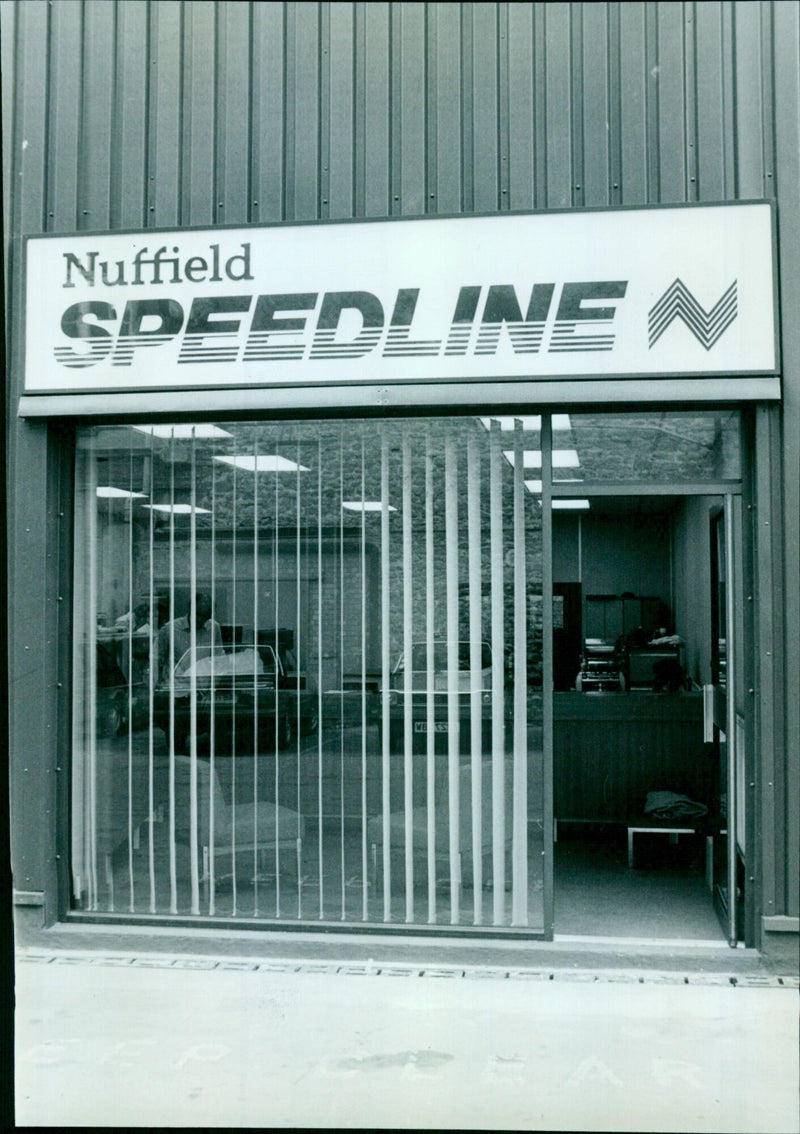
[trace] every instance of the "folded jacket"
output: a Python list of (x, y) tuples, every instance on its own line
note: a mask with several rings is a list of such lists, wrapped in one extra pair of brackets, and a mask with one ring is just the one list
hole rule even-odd
[(647, 792), (644, 813), (658, 819), (678, 819), (695, 818), (705, 816), (708, 810), (706, 806), (701, 803), (692, 800), (687, 796), (668, 791)]

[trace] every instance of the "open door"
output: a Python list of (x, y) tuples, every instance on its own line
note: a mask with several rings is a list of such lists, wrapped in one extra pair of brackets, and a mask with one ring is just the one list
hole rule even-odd
[(731, 947), (743, 938), (746, 846), (745, 841), (744, 802), (745, 734), (738, 652), (737, 613), (741, 612), (741, 579), (736, 569), (737, 559), (735, 551), (741, 540), (741, 499), (728, 493), (722, 506), (711, 514), (711, 569), (712, 685), (706, 689), (705, 722), (706, 738), (719, 748), (719, 771), (720, 824), (714, 839), (713, 860), (713, 890), (715, 906)]

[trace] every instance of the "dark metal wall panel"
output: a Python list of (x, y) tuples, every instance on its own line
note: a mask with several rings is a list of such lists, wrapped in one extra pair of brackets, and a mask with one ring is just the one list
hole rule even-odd
[(473, 171), (474, 181), (473, 207), (476, 212), (493, 212), (499, 209), (499, 152), (498, 49), (507, 50), (507, 41), (500, 43), (498, 37), (498, 5), (487, 3), (474, 4), (472, 35), (472, 81), (471, 98), (467, 105), (472, 121)]
[(763, 193), (764, 180), (763, 153), (763, 113), (761, 55), (761, 4), (756, 0), (741, 0), (733, 8), (734, 52), (733, 82), (736, 114), (736, 193), (743, 198), (755, 198)]
[[(355, 113), (356, 103), (355, 80), (355, 6), (350, 4), (334, 4), (327, 10), (329, 15), (329, 49), (323, 49), (323, 57), (327, 56), (329, 73), (327, 84), (330, 110), (329, 117), (327, 161), (323, 161), (322, 176), (324, 184), (327, 175), (327, 191), (322, 192), (322, 214), (335, 218), (346, 218), (355, 214)], [(323, 134), (326, 129), (326, 115), (322, 115)]]
[(508, 122), (509, 139), (513, 138), (513, 145), (509, 145), (509, 208), (522, 210), (534, 208), (536, 199), (534, 173), (535, 165), (535, 139), (536, 103), (534, 47), (534, 28), (535, 6), (530, 4), (511, 3), (508, 7)]
[(290, 129), (294, 139), (294, 157), (291, 182), (287, 186), (287, 216), (292, 220), (315, 220), (319, 214), (319, 142), (320, 120), (319, 82), (320, 74), (320, 15), (319, 4), (307, 3), (295, 5), (290, 30), (287, 36), (287, 53), (293, 60), (294, 82), (293, 117), (290, 121)]
[[(176, 0), (166, 0), (150, 7), (151, 19), (149, 31), (150, 61), (150, 95), (148, 111), (148, 221), (150, 225), (167, 228), (183, 223), (183, 203), (180, 196), (180, 170), (183, 153), (182, 107), (183, 103), (183, 70), (182, 66), (184, 9)], [(213, 94), (213, 79), (209, 84), (209, 95)]]
[[(78, 227), (79, 205), (78, 171), (83, 129), (81, 118), (81, 66), (76, 64), (82, 57), (82, 43), (83, 23), (78, 9), (67, 5), (54, 7), (52, 11), (51, 42), (48, 59), (50, 90), (50, 105), (48, 127), (48, 149), (46, 197), (49, 226), (61, 231), (67, 231)], [(138, 183), (142, 175), (137, 174)]]
[(566, 3), (547, 3), (544, 8), (543, 18), (545, 42), (545, 68), (546, 80), (543, 113), (545, 122), (547, 185), (545, 200), (538, 203), (542, 208), (565, 208), (572, 204), (572, 165), (573, 143), (572, 133), (571, 44), (571, 5)]
[(695, 102), (696, 126), (695, 136), (697, 189), (697, 199), (708, 201), (724, 199), (727, 190), (726, 179), (726, 146), (727, 106), (724, 87), (723, 43), (727, 41), (723, 26), (725, 10), (722, 6), (696, 5), (694, 13), (696, 46), (695, 50), (697, 95)]
[[(0, 25), (3, 33), (0, 37), (0, 96), (0, 103), (5, 106), (10, 102), (15, 87), (16, 55), (15, 47), (16, 35), (16, 10), (11, 0), (0, 0)], [(8, 128), (5, 119), (3, 123), (2, 150), (3, 170), (10, 169), (12, 154), (11, 132)], [(6, 192), (3, 195), (3, 223), (5, 232), (10, 232), (10, 193)]]
[(393, 36), (392, 75), (392, 150), (391, 154), (392, 180), (395, 196), (399, 194), (400, 208), (392, 211), (417, 216), (426, 212), (426, 118), (425, 111), (427, 56), (425, 9), (421, 4), (397, 4), (392, 9)]
[(226, 223), (239, 224), (251, 221), (249, 183), (251, 131), (250, 126), (252, 96), (250, 82), (250, 4), (225, 4), (218, 29), (217, 100), (217, 216)]
[(648, 107), (656, 89), (656, 79), (647, 70), (645, 7), (642, 3), (621, 4), (619, 16), (619, 42), (621, 169), (620, 199), (630, 204), (644, 204), (648, 199)]
[(105, 229), (111, 225), (112, 172), (116, 172), (112, 159), (114, 103), (118, 95), (116, 80), (116, 7), (99, 0), (88, 0), (84, 7), (83, 50), (81, 60), (82, 77), (79, 164), (83, 171), (92, 170), (92, 175), (79, 177), (80, 229)]
[[(185, 224), (210, 225), (218, 219), (218, 202), (215, 182), (217, 97), (215, 92), (217, 55), (215, 4), (207, 2), (194, 5), (186, 9), (182, 122), (184, 149), (181, 174)], [(240, 62), (242, 67), (249, 58), (249, 50)]]
[(431, 30), (431, 68), (433, 72), (430, 88), (435, 97), (435, 110), (429, 132), (429, 141), (434, 152), (434, 164), (430, 168), (430, 192), (434, 194), (432, 211), (448, 214), (460, 212), (462, 207), (462, 182), (461, 178), (463, 147), (461, 124), (463, 115), (461, 81), (461, 13), (458, 5), (445, 3), (433, 6)]
[(365, 163), (364, 167), (365, 187), (365, 215), (369, 217), (385, 217), (391, 214), (390, 160), (391, 136), (390, 102), (390, 30), (388, 5), (367, 2), (362, 10), (365, 26)]
[(116, 80), (117, 92), (115, 103), (112, 174), (115, 180), (111, 196), (111, 223), (113, 227), (129, 228), (142, 227), (148, 223), (148, 190), (149, 164), (147, 124), (148, 99), (150, 83), (148, 54), (148, 8), (142, 4), (124, 4), (119, 7), (117, 22)]
[(781, 94), (775, 101), (775, 146), (781, 246), (780, 279), (782, 306), (786, 313), (782, 333), (782, 355), (784, 368), (782, 457), (781, 480), (783, 487), (782, 513), (783, 551), (783, 601), (785, 616), (784, 663), (791, 693), (786, 699), (784, 730), (785, 769), (780, 802), (785, 823), (785, 842), (779, 849), (787, 858), (785, 912), (790, 916), (800, 916), (800, 753), (800, 708), (797, 695), (797, 678), (800, 670), (800, 468), (800, 328), (793, 314), (800, 309), (800, 233), (797, 222), (800, 210), (800, 76), (797, 65), (800, 58), (800, 9), (797, 4), (776, 5), (774, 12), (774, 89)]
[(581, 185), (584, 205), (601, 206), (610, 204), (610, 177), (609, 34), (609, 13), (607, 5), (586, 5), (581, 8), (582, 20), (582, 58), (576, 61), (584, 76), (581, 107), (575, 107), (582, 124), (584, 163)]
[(252, 198), (253, 219), (257, 221), (276, 221), (285, 217), (285, 187), (286, 123), (283, 94), (286, 84), (285, 23), (281, 3), (253, 5), (251, 55), (253, 83), (251, 169), (249, 176)]
[[(688, 180), (687, 169), (688, 159), (686, 131), (687, 115), (685, 96), (686, 75), (685, 71), (684, 6), (666, 1), (653, 5), (657, 15), (656, 38), (658, 51), (656, 67), (658, 94), (658, 150), (660, 158), (659, 182), (657, 187), (651, 186), (651, 200), (658, 200), (664, 203), (678, 203), (692, 198), (687, 194)], [(654, 189), (658, 196), (652, 196)]]

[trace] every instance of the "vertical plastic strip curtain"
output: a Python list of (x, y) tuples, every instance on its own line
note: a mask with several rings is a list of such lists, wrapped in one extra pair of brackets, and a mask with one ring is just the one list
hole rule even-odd
[(445, 469), (445, 499), (446, 577), (445, 581), (446, 603), (447, 695), (448, 813), (451, 924), (458, 925), (460, 920), (461, 861), (459, 836), (460, 816), (459, 774), (460, 764), (459, 641), (459, 599), (458, 484), (457, 451), (454, 437), (449, 432), (444, 441)]
[[(156, 799), (155, 784), (155, 738), (152, 723), (154, 719), (155, 689), (158, 677), (158, 659), (156, 630), (158, 622), (155, 600), (154, 557), (154, 532), (155, 514), (152, 508), (148, 509), (147, 531), (148, 629), (149, 641), (147, 675), (147, 702), (149, 727), (147, 741), (148, 825), (148, 861), (149, 913), (155, 913), (157, 909), (155, 837)], [(143, 482), (151, 501), (153, 497), (153, 474), (155, 454), (155, 438), (151, 432), (148, 441), (148, 450), (146, 460), (146, 476)]]
[(474, 925), (482, 923), (483, 857), (482, 834), (482, 712), (482, 649), (481, 570), (480, 455), (476, 437), (472, 436), (468, 438), (467, 457), (468, 485), (468, 568), (470, 694), (470, 755), (471, 777), (472, 839)]
[(491, 556), (490, 579), (491, 599), (492, 695), (491, 730), (492, 765), (492, 838), (493, 860), (493, 924), (502, 924), (504, 916), (506, 821), (504, 804), (505, 794), (505, 645), (504, 622), (505, 607), (504, 588), (504, 543), (502, 497), (502, 483), (503, 463), (501, 431), (499, 422), (492, 420), (490, 426), (490, 552)]
[[(209, 810), (208, 821), (209, 832), (208, 861), (204, 863), (204, 874), (207, 874), (209, 898), (208, 913), (213, 916), (216, 908), (216, 883), (215, 846), (216, 842), (215, 815), (216, 794), (212, 789), (209, 793), (208, 806)], [(211, 461), (211, 516), (210, 581), (211, 618), (212, 626), (217, 623), (216, 548), (216, 487), (217, 463)], [(215, 784), (216, 768), (216, 712), (215, 699), (212, 698), (210, 708), (209, 733), (209, 777), (211, 785)], [(210, 688), (215, 689), (217, 660), (215, 651), (211, 651)]]
[(385, 427), (381, 432), (381, 679), (381, 791), (383, 887), (383, 921), (391, 922), (391, 835), (389, 821), (391, 806), (391, 749), (390, 722), (391, 648), (390, 643), (391, 621), (390, 523), (389, 506), (389, 439)]
[[(144, 427), (146, 445), (117, 427), (127, 463), (127, 501), (104, 517), (97, 494), (98, 461), (91, 445), (78, 449), (76, 517), (80, 585), (75, 586), (75, 617), (85, 633), (75, 640), (73, 894), (86, 908), (114, 910), (114, 882), (126, 885), (130, 912), (421, 924), (528, 926), (528, 580), (524, 430), (517, 420), (508, 460), (499, 421), (460, 420), (328, 426), (324, 439), (302, 422), (291, 426), (283, 443), (280, 424), (232, 426), (221, 457), (202, 426)], [(123, 647), (126, 675), (124, 746), (98, 739), (98, 595), (123, 594), (132, 617)], [(107, 851), (97, 811), (118, 823), (121, 805), (125, 830)], [(148, 608), (149, 647), (134, 640), (136, 605)], [(126, 761), (122, 787), (108, 787), (116, 753)], [(175, 672), (187, 643), (193, 659), (180, 690)], [(211, 629), (198, 627), (200, 597), (208, 591)], [(148, 659), (139, 703), (133, 681), (135, 662)], [(139, 825), (147, 824), (147, 854), (138, 867)], [(106, 890), (98, 881), (98, 853), (104, 858)], [(303, 858), (304, 825), (314, 848)], [(229, 627), (221, 649), (218, 636), (222, 619)]]
[(429, 427), (426, 433), (425, 468), (425, 561), (426, 579), (425, 624), (426, 668), (427, 672), (425, 708), (426, 736), (426, 794), (428, 853), (427, 859), (428, 877), (428, 924), (435, 924), (437, 919), (436, 852), (436, 751), (435, 694), (433, 684), (435, 657), (434, 502), (434, 482), (433, 463), (434, 441)]
[(513, 703), (514, 725), (513, 778), (512, 901), (512, 926), (527, 926), (527, 905), (528, 895), (527, 872), (527, 667), (526, 549), (524, 507), (526, 488), (524, 482), (524, 453), (521, 421), (514, 422), (514, 448), (513, 507), (514, 587), (513, 596), (514, 618), (514, 682)]
[[(404, 663), (403, 731), (404, 815), (405, 849), (405, 919), (408, 924), (414, 922), (414, 858), (413, 745), (414, 735), (412, 694), (413, 688), (413, 570), (411, 466), (411, 450), (410, 439), (406, 433), (402, 442), (402, 557), (403, 579), (403, 621), (402, 644)], [(384, 823), (390, 822), (389, 816), (384, 816)]]

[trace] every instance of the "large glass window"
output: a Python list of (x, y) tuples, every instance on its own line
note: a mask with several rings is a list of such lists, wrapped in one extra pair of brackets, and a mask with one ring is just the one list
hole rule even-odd
[(81, 429), (77, 438), (72, 810), (73, 902), (85, 910), (319, 922), (543, 928), (542, 541), (540, 418), (470, 418), (117, 426)]

